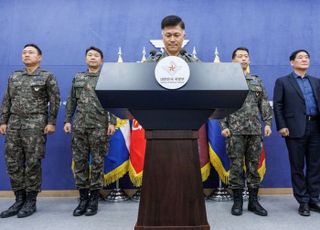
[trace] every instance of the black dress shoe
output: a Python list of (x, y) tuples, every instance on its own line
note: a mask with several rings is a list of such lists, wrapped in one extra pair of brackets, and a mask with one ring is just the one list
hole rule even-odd
[(309, 203), (309, 206), (311, 211), (320, 212), (320, 203)]
[(299, 207), (298, 211), (301, 216), (310, 216), (310, 211), (309, 204), (307, 203), (301, 203)]

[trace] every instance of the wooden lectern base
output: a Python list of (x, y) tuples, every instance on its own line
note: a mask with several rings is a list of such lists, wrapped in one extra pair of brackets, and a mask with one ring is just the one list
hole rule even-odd
[(143, 182), (138, 217), (135, 230), (150, 230), (161, 229), (180, 230), (184, 229), (191, 230), (209, 230), (210, 227), (207, 221), (206, 211), (202, 184), (197, 140), (198, 136), (198, 131), (170, 130), (156, 130), (154, 131), (146, 131), (147, 145), (144, 167)]

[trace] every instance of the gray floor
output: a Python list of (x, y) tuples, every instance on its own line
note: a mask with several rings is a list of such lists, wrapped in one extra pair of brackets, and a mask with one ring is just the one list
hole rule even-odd
[[(0, 218), (0, 230), (65, 230), (89, 230), (93, 229), (116, 230), (132, 230), (136, 222), (138, 207), (138, 203), (133, 201), (129, 201), (118, 203), (100, 202), (99, 211), (97, 215), (90, 217), (83, 216), (81, 217), (73, 217), (72, 212), (77, 202), (77, 198), (38, 198), (38, 210), (33, 216), (21, 219), (14, 217), (3, 219)], [(303, 217), (297, 214), (298, 205), (292, 196), (261, 196), (261, 202), (269, 212), (269, 216), (265, 217), (261, 217), (246, 211), (247, 201), (244, 205), (245, 208), (242, 216), (237, 217), (230, 215), (230, 209), (233, 202), (222, 202), (206, 201), (208, 219), (211, 229), (226, 230), (264, 230), (268, 229), (279, 230), (315, 230), (320, 228), (320, 213), (312, 212), (310, 217)], [(5, 209), (12, 204), (12, 199), (0, 198), (0, 210)]]

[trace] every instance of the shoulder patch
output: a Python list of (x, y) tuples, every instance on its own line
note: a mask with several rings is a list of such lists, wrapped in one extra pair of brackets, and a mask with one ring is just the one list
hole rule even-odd
[(17, 77), (23, 73), (25, 71), (21, 70), (16, 70), (18, 71), (15, 71), (11, 74), (9, 78), (12, 79), (16, 78)]
[(38, 70), (41, 72), (49, 72), (49, 71), (42, 69)]
[(254, 79), (259, 79), (259, 76), (257, 75), (252, 75), (250, 76)]
[(80, 72), (76, 73), (76, 74), (73, 79), (74, 82), (81, 81), (85, 81), (86, 79), (86, 72)]
[(86, 72), (80, 72), (76, 73), (76, 74), (74, 78), (76, 79), (83, 78), (86, 74)]
[(40, 76), (49, 77), (47, 76), (52, 75), (52, 73), (46, 70), (41, 69), (40, 68), (39, 73)]

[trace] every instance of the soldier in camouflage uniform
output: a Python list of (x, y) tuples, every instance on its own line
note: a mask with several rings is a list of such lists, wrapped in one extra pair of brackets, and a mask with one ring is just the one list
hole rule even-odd
[(185, 35), (185, 25), (181, 18), (177, 16), (173, 15), (169, 15), (171, 16), (167, 16), (162, 20), (161, 25), (163, 39), (164, 47), (165, 48), (163, 53), (150, 52), (151, 54), (150, 58), (146, 61), (151, 62), (157, 62), (163, 58), (169, 56), (177, 56), (183, 59), (187, 62), (198, 62), (199, 60), (188, 53), (183, 49), (182, 48), (183, 43)]
[[(45, 151), (46, 135), (55, 132), (55, 124), (60, 102), (60, 95), (58, 86), (55, 78), (52, 73), (39, 68), (42, 55), (40, 48), (33, 44), (28, 44), (24, 46), (22, 54), (22, 60), (26, 67), (25, 69), (16, 71), (9, 77), (7, 89), (2, 103), (0, 119), (0, 130), (1, 134), (6, 134), (5, 153), (5, 157), (7, 169), (10, 179), (12, 189), (16, 197), (16, 202), (7, 210), (0, 214), (2, 218), (17, 215), (19, 217), (25, 217), (33, 214), (36, 210), (36, 198), (38, 193), (41, 189), (41, 161), (44, 157)], [(50, 105), (48, 109), (48, 102)]]
[(234, 202), (231, 212), (234, 215), (241, 215), (243, 202), (242, 196), (244, 185), (244, 177), (243, 164), (245, 161), (247, 183), (249, 191), (249, 197), (248, 210), (253, 212), (258, 215), (267, 216), (267, 211), (258, 203), (257, 196), (260, 183), (260, 177), (258, 173), (258, 167), (262, 144), (261, 117), (265, 124), (264, 131), (264, 135), (267, 136), (271, 135), (271, 130), (272, 110), (267, 98), (267, 94), (261, 79), (254, 75), (250, 75), (247, 71), (248, 66), (250, 62), (248, 48), (240, 47), (233, 51), (232, 57), (233, 61), (241, 64), (248, 86), (249, 92), (241, 108), (234, 113), (228, 116), (220, 122), (222, 130), (222, 135), (227, 138), (227, 150), (230, 161), (230, 172), (229, 187), (233, 190)]
[[(96, 215), (98, 207), (99, 190), (103, 187), (104, 165), (104, 161), (107, 151), (109, 138), (115, 131), (116, 118), (102, 107), (96, 95), (95, 90), (99, 75), (101, 66), (103, 62), (103, 54), (101, 50), (95, 47), (89, 47), (86, 51), (86, 62), (89, 69), (85, 72), (81, 72), (76, 75), (73, 80), (70, 95), (67, 100), (64, 130), (67, 134), (71, 132), (71, 119), (76, 112), (73, 124), (73, 129), (72, 150), (74, 165), (74, 171), (76, 186), (80, 194), (80, 203), (72, 214), (75, 216), (80, 216), (84, 214), (87, 216)], [(88, 159), (91, 154), (91, 171), (89, 167)]]

